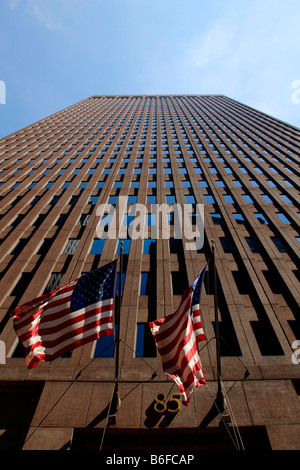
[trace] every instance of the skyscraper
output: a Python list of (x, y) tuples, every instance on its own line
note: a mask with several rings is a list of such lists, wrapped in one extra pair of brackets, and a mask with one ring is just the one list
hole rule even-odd
[[(0, 448), (55, 448), (89, 449), (106, 448), (221, 449), (238, 447), (232, 436), (236, 421), (246, 448), (297, 448), (300, 433), (299, 372), (297, 351), (300, 347), (299, 310), (299, 194), (300, 130), (222, 95), (178, 95), (144, 96), (93, 96), (0, 140), (1, 274), (0, 338), (6, 349), (6, 363), (0, 366), (0, 405), (2, 412)], [(49, 364), (45, 363), (30, 372), (24, 366), (24, 350), (13, 329), (10, 312), (23, 303), (70, 281), (118, 257), (122, 240), (123, 244), (122, 304), (120, 326), (120, 392), (122, 403), (113, 422), (107, 422), (107, 410), (114, 384), (114, 350), (111, 337), (101, 338)], [(178, 390), (164, 373), (147, 323), (176, 311), (184, 290), (208, 263), (201, 298), (202, 320), (207, 339), (199, 353), (208, 385), (196, 391), (188, 408), (181, 406), (177, 413), (157, 414), (152, 406), (156, 400), (170, 399)], [(203, 208), (203, 236), (200, 244), (189, 248), (187, 233), (175, 234), (176, 218), (171, 209), (168, 215), (168, 236), (164, 237), (154, 208), (163, 204), (185, 208), (193, 228), (199, 227), (198, 205)], [(217, 412), (214, 405), (217, 383), (213, 278), (210, 263), (213, 242), (215, 244), (218, 308), (220, 323), (222, 375), (230, 420)], [(146, 208), (142, 236), (131, 237), (136, 203)], [(113, 216), (100, 211), (106, 203), (118, 211), (117, 236), (108, 236)]]

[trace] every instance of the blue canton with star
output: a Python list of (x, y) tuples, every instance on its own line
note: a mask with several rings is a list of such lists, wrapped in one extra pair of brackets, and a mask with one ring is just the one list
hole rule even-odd
[(70, 308), (72, 312), (85, 308), (88, 306), (114, 297), (114, 291), (116, 268), (117, 261), (116, 260), (112, 262), (80, 277), (77, 282), (71, 297), (71, 304)]

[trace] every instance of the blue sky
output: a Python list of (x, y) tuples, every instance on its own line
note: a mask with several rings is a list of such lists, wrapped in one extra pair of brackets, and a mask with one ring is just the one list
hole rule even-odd
[[(290, 0), (143, 0), (0, 0), (0, 80), (5, 83), (5, 104), (0, 104), (0, 137), (7, 135), (94, 94), (204, 94), (209, 93), (224, 94), (300, 128), (300, 0)], [(3, 88), (0, 102), (3, 101)]]

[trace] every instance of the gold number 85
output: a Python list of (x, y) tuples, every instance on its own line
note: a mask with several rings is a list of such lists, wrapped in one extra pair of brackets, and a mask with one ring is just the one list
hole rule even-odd
[(157, 413), (162, 414), (167, 411), (172, 414), (176, 414), (180, 409), (181, 405), (180, 399), (181, 395), (176, 393), (171, 395), (171, 397), (167, 402), (166, 400), (167, 398), (165, 394), (161, 393), (160, 393), (156, 395), (154, 408)]

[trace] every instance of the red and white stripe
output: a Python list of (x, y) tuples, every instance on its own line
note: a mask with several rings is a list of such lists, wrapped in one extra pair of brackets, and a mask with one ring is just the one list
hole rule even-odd
[(199, 304), (197, 305), (192, 306), (192, 315), (194, 326), (194, 327), (196, 338), (197, 343), (201, 341), (207, 340), (204, 332), (202, 323), (201, 319), (200, 308)]
[(150, 323), (150, 327), (159, 352), (161, 356), (163, 368), (164, 372), (170, 376), (178, 386), (181, 392), (184, 404), (188, 405), (195, 388), (205, 384), (206, 383), (202, 369), (193, 322), (190, 312), (193, 291), (189, 286), (183, 295), (180, 306), (176, 312), (161, 319)]
[(71, 297), (77, 281), (73, 281), (68, 284), (39, 298), (32, 300), (15, 311), (13, 317), (15, 330), (21, 342), (26, 348), (25, 364), (29, 368), (35, 367), (40, 360), (48, 362), (60, 356), (66, 352), (72, 350), (89, 342), (97, 339), (101, 336), (114, 334), (113, 329), (113, 299), (98, 302), (73, 312), (70, 311)]

